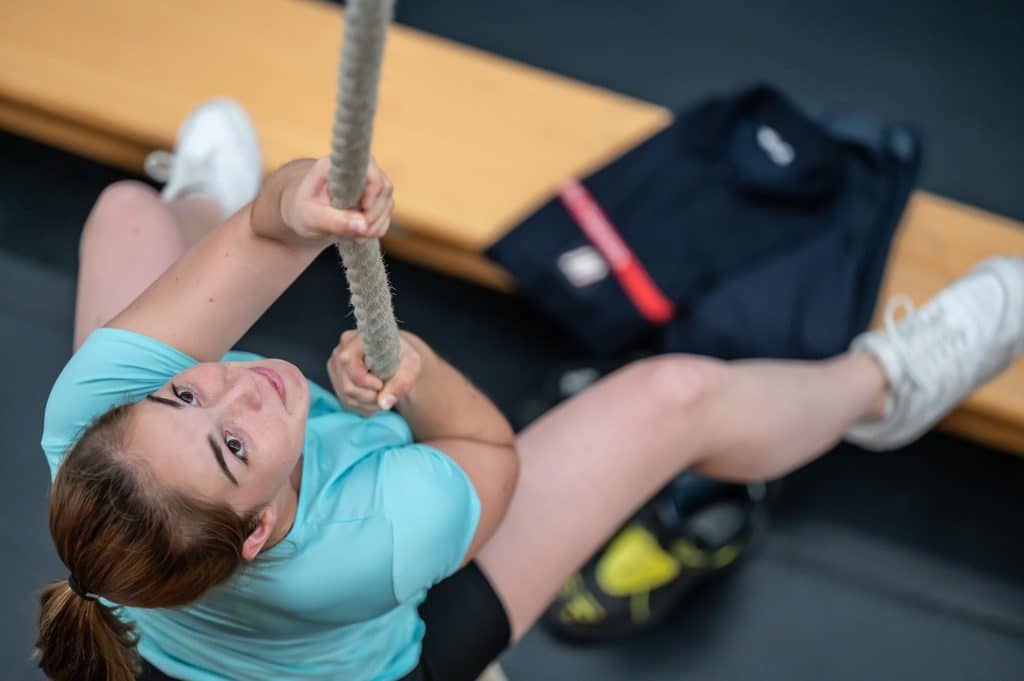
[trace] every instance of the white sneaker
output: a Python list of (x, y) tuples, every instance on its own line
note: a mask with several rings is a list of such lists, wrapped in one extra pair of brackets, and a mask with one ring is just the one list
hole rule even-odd
[(176, 141), (174, 153), (155, 151), (148, 155), (145, 162), (145, 170), (155, 181), (166, 183), (161, 194), (166, 202), (185, 194), (195, 192), (207, 194), (218, 202), (225, 217), (232, 214), (255, 197), (262, 179), (262, 159), (257, 135), (254, 126), (245, 111), (238, 103), (226, 98), (217, 98), (204, 103), (192, 111), (181, 125)]
[[(906, 297), (892, 299), (886, 308), (886, 330), (865, 333), (854, 340), (851, 349), (869, 353), (879, 362), (888, 381), (889, 402), (885, 415), (880, 419), (856, 425), (847, 432), (847, 440), (863, 447), (877, 450), (894, 449), (910, 443), (928, 430), (970, 393), (1009, 366), (1024, 351), (1024, 260), (1008, 256), (988, 259), (945, 289), (917, 312)], [(908, 311), (904, 319), (896, 323), (895, 317), (899, 308)]]

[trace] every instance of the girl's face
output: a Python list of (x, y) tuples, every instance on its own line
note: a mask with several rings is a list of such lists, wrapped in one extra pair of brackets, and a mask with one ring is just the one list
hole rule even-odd
[(135, 406), (130, 451), (144, 458), (159, 482), (184, 493), (215, 502), (226, 502), (240, 514), (262, 506), (275, 498), (287, 482), (302, 454), (310, 395), (308, 383), (297, 367), (283, 360), (264, 359), (256, 361), (199, 364), (176, 375), (168, 383)]

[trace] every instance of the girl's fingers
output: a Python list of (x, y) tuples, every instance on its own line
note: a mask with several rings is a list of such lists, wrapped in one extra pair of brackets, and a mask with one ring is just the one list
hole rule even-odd
[(368, 206), (364, 214), (367, 224), (372, 225), (383, 217), (389, 215), (394, 205), (393, 197), (383, 197)]
[(379, 408), (383, 410), (391, 410), (397, 402), (408, 393), (409, 387), (394, 383), (393, 378), (377, 396), (376, 403)]
[(361, 388), (355, 385), (350, 381), (343, 380), (342, 396), (347, 403), (367, 409), (376, 409), (378, 392), (377, 391)]
[[(390, 215), (394, 205), (392, 183), (372, 162), (367, 175), (367, 182), (358, 205), (358, 210), (339, 211), (330, 207), (326, 189), (314, 193), (314, 200), (308, 201), (305, 221), (314, 228), (336, 237), (356, 239), (357, 243), (362, 243), (371, 238), (379, 238), (385, 234), (389, 226)], [(326, 163), (322, 169), (325, 174), (329, 166), (329, 159), (322, 159), (316, 164)], [(326, 181), (325, 175), (315, 178), (321, 188)]]
[(378, 396), (377, 403), (381, 409), (389, 410), (410, 392), (419, 372), (419, 362), (417, 357), (416, 361), (407, 360), (401, 361), (395, 375), (385, 384)]
[(366, 366), (361, 336), (355, 331), (348, 331), (342, 334), (342, 344), (336, 347), (332, 355), (330, 365), (340, 370), (341, 374), (352, 382), (355, 386), (376, 392), (382, 389), (384, 384), (382, 380), (371, 372)]
[(385, 191), (386, 185), (380, 180), (375, 180), (372, 178), (368, 178), (367, 183), (362, 194), (358, 205), (362, 210), (366, 211), (370, 210), (372, 206), (380, 201), (385, 195)]
[(379, 216), (374, 220), (370, 220), (366, 230), (361, 235), (352, 237), (356, 243), (362, 244), (371, 239), (379, 239), (385, 236), (390, 228), (391, 220), (391, 206), (379, 211)]
[(369, 228), (364, 215), (354, 211), (346, 211), (334, 209), (328, 206), (313, 204), (308, 204), (306, 210), (305, 219), (308, 225), (320, 233), (340, 237), (352, 237), (363, 236)]
[(368, 238), (380, 238), (386, 235), (390, 227), (393, 207), (393, 200), (389, 200), (387, 207), (382, 211), (380, 216), (375, 220), (371, 220), (366, 233)]
[(379, 239), (387, 235), (390, 225), (390, 217), (384, 217), (377, 224), (369, 226), (366, 239)]
[(326, 197), (328, 193), (327, 189), (328, 179), (327, 175), (330, 167), (330, 160), (329, 156), (325, 156), (318, 159), (299, 185), (299, 197), (302, 199), (313, 198), (321, 195)]
[(347, 330), (340, 334), (339, 343), (332, 352), (327, 364), (328, 373), (336, 393), (346, 408), (368, 418), (379, 411), (378, 401), (379, 393), (385, 383), (366, 368), (361, 334), (356, 330)]
[[(384, 382), (365, 367), (364, 360), (354, 361), (348, 363), (345, 367), (345, 371), (355, 385), (361, 388), (373, 391), (374, 395), (384, 387)], [(372, 397), (371, 402), (376, 401)]]
[(372, 160), (367, 172), (366, 186), (360, 200), (360, 206), (365, 210), (369, 210), (375, 201), (391, 196), (393, 189), (393, 185), (390, 180)]

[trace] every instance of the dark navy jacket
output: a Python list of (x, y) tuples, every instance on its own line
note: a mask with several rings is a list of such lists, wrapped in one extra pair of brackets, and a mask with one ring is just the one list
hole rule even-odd
[[(576, 185), (576, 194), (598, 207), (633, 257), (633, 272), (623, 278), (606, 267), (618, 257), (583, 230), (570, 198), (554, 198), (490, 248), (487, 254), (513, 274), (523, 292), (592, 352), (608, 354), (639, 348), (655, 351), (686, 351), (728, 358), (762, 356), (816, 358), (839, 353), (869, 323), (894, 232), (920, 166), (920, 136), (906, 125), (883, 125), (863, 116), (841, 115), (810, 119), (774, 89), (761, 85), (733, 96), (710, 99), (679, 115), (675, 123)], [(636, 284), (654, 308), (638, 307), (637, 293)]]

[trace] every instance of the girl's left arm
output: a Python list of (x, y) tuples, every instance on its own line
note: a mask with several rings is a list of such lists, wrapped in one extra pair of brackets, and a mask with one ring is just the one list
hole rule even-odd
[(339, 238), (380, 238), (388, 229), (393, 204), (391, 182), (372, 162), (358, 212), (331, 209), (327, 192), (328, 159), (292, 161), (269, 176), (256, 199), (204, 237), (119, 315), (109, 322), (108, 326), (137, 332), (165, 343), (201, 361), (218, 361), (302, 272), (322, 250)]

